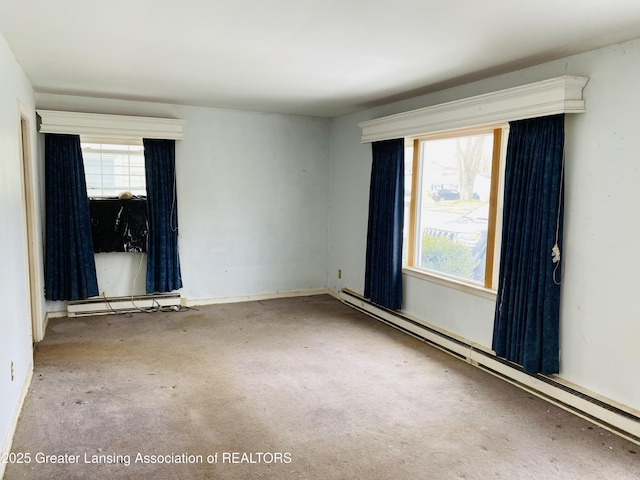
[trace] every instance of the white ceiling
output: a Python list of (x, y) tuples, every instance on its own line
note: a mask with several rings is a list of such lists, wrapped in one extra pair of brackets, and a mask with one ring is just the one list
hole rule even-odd
[(640, 0), (483, 0), (107, 0), (0, 0), (0, 30), (36, 91), (330, 117), (507, 72), (640, 36)]

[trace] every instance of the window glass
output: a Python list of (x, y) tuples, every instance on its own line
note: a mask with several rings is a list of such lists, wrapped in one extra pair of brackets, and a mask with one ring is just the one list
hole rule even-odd
[(88, 195), (90, 198), (111, 197), (116, 197), (125, 192), (129, 192), (133, 195), (146, 195), (146, 187), (144, 163), (144, 150), (142, 146), (136, 145), (126, 145), (82, 143), (82, 147)]
[(492, 188), (497, 189), (499, 170), (495, 165), (499, 165), (501, 129), (488, 128), (464, 133), (420, 138), (407, 142), (406, 159), (405, 214), (405, 238), (409, 236), (408, 247), (404, 253), (410, 266), (491, 288), (496, 230), (497, 195), (492, 195)]

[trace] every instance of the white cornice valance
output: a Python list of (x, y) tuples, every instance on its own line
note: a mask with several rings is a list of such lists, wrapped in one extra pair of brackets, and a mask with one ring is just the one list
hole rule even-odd
[(39, 131), (43, 133), (74, 134), (93, 138), (108, 139), (138, 139), (143, 138), (177, 140), (183, 140), (184, 120), (161, 118), (112, 115), (43, 110), (36, 110), (42, 120)]
[(358, 123), (362, 130), (361, 143), (413, 136), (462, 128), (493, 124), (563, 113), (579, 113), (585, 111), (585, 103), (581, 93), (589, 78), (577, 76), (564, 76), (556, 78), (445, 103)]

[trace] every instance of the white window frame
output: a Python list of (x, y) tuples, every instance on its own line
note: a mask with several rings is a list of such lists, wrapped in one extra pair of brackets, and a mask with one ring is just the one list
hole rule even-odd
[[(90, 153), (102, 153), (111, 154), (109, 153), (122, 154), (126, 152), (118, 149), (110, 150), (109, 147), (114, 145), (121, 146), (131, 146), (142, 147), (142, 139), (138, 139), (138, 141), (122, 141), (112, 140), (97, 142), (95, 138), (81, 136), (81, 143), (83, 154), (83, 159), (85, 162), (85, 175), (87, 168), (86, 163), (87, 159), (84, 153), (91, 147), (87, 147), (88, 144), (95, 145), (99, 145), (101, 147)], [(102, 195), (93, 195), (89, 187), (89, 182), (87, 182), (87, 193), (90, 198), (99, 199), (117, 196), (125, 192), (130, 192), (131, 188), (119, 189), (108, 189), (113, 191), (113, 195), (106, 195), (102, 187)], [(142, 195), (146, 196), (146, 178), (143, 170), (142, 177), (144, 181), (144, 193), (134, 193), (134, 195)], [(144, 167), (144, 150), (140, 148), (140, 154), (143, 158), (143, 169)], [(103, 176), (103, 172), (101, 172), (101, 176)]]

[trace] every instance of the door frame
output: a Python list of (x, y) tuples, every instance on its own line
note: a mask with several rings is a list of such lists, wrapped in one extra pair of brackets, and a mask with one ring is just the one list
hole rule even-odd
[(19, 136), (20, 134), (19, 148), (22, 182), (21, 186), (23, 211), (23, 224), (26, 243), (25, 247), (27, 263), (29, 306), (31, 324), (32, 342), (38, 342), (44, 338), (43, 307), (43, 284), (42, 251), (41, 247), (38, 208), (38, 184), (35, 165), (35, 159), (32, 145), (33, 113), (26, 109), (22, 103), (18, 101)]

